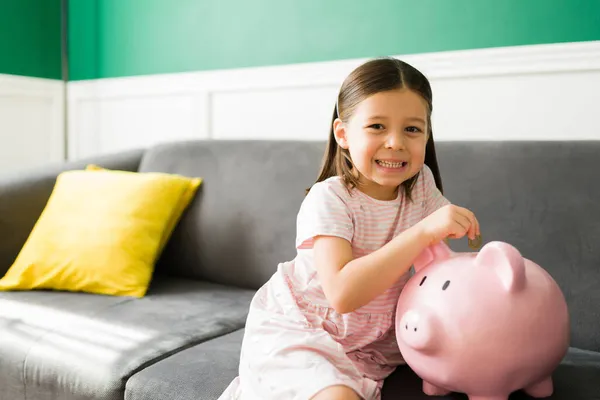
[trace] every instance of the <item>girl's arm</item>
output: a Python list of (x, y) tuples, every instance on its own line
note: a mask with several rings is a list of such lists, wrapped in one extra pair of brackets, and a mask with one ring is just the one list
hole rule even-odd
[(454, 205), (447, 205), (434, 212), (417, 224), (401, 233), (381, 248), (365, 256), (354, 259), (350, 243), (345, 239), (333, 236), (318, 236), (314, 238), (314, 253), (316, 266), (325, 295), (333, 308), (340, 313), (349, 313), (365, 305), (392, 286), (411, 266), (415, 258), (428, 246), (446, 238), (459, 238), (467, 235), (472, 238), (479, 233), (479, 225), (471, 211)]

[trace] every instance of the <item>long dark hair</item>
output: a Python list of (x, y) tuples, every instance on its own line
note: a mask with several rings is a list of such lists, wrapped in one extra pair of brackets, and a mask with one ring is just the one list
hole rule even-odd
[[(316, 182), (321, 182), (332, 176), (341, 176), (350, 188), (358, 186), (358, 180), (352, 172), (352, 163), (349, 152), (338, 145), (334, 135), (333, 122), (338, 118), (344, 121), (348, 120), (359, 103), (366, 98), (380, 92), (404, 88), (414, 91), (424, 99), (427, 105), (427, 114), (428, 136), (425, 155), (425, 163), (432, 171), (437, 188), (443, 193), (442, 183), (438, 165), (431, 123), (432, 105), (432, 91), (428, 79), (417, 69), (405, 62), (394, 58), (377, 58), (363, 64), (350, 73), (341, 86), (333, 113), (328, 142), (323, 159), (322, 167)], [(408, 199), (411, 199), (412, 190), (419, 174), (402, 183), (403, 190)]]

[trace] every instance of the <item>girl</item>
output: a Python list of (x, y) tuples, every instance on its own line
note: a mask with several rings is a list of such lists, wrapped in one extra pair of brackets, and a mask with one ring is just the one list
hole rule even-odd
[(471, 211), (451, 204), (443, 195), (431, 128), (432, 96), (429, 82), (417, 69), (397, 59), (385, 58), (369, 61), (356, 69), (346, 78), (339, 92), (322, 169), (317, 181), (309, 190), (297, 217), (297, 255), (292, 261), (281, 263), (272, 277), (256, 294), (251, 304), (243, 341), (238, 375), (222, 395), (221, 399), (261, 400), (380, 399), (383, 382), (403, 361), (396, 342), (394, 326), (395, 307), (401, 290), (410, 276), (411, 263), (425, 248), (441, 240), (466, 236), (473, 239), (480, 233), (479, 223)]

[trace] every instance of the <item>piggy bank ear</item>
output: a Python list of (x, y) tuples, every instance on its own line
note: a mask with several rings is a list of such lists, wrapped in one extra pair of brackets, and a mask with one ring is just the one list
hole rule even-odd
[(449, 246), (444, 242), (442, 241), (437, 244), (428, 247), (423, 250), (419, 256), (414, 260), (413, 264), (416, 272), (418, 272), (425, 267), (435, 261), (438, 261), (450, 258), (453, 253)]
[(503, 287), (510, 292), (515, 292), (521, 289), (525, 286), (525, 264), (524, 259), (518, 250), (514, 247), (506, 243), (500, 242), (490, 242), (482, 248), (476, 257), (476, 264), (486, 268), (493, 268), (499, 279)]

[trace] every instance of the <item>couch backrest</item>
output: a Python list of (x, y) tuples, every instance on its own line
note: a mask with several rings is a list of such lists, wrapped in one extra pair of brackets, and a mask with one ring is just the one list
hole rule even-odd
[[(565, 293), (572, 318), (572, 345), (600, 352), (600, 332), (597, 327), (600, 316), (600, 174), (596, 164), (600, 149), (600, 142), (439, 142), (437, 150), (446, 195), (452, 202), (471, 208), (481, 221), (484, 242), (499, 240), (513, 244), (526, 257), (538, 263), (550, 272)], [(314, 183), (325, 147), (324, 142), (266, 141), (193, 141), (162, 145), (148, 150), (141, 162), (140, 171), (161, 171), (205, 178), (200, 191), (182, 218), (157, 267), (158, 272), (251, 288), (257, 288), (269, 278), (280, 262), (293, 259), (296, 215), (304, 196), (304, 189)], [(458, 251), (470, 251), (464, 241), (454, 241), (451, 246)]]
[[(600, 225), (600, 170), (597, 165), (600, 154), (600, 142), (515, 142), (441, 142), (436, 147), (446, 196), (453, 202), (473, 209), (481, 221), (483, 242), (498, 240), (512, 244), (526, 257), (542, 266), (553, 276), (565, 294), (572, 319), (572, 344), (582, 348), (600, 351)], [(457, 250), (469, 251), (465, 241), (452, 245)]]
[(310, 186), (316, 178), (323, 148), (321, 143), (297, 142), (222, 141), (196, 141), (158, 146), (148, 151), (141, 163), (140, 171), (160, 171), (202, 177), (203, 181), (196, 197), (183, 216), (160, 260), (156, 270), (180, 276), (257, 289), (273, 274), (279, 262), (293, 259), (295, 255), (295, 233), (296, 215), (304, 196), (304, 189)]

